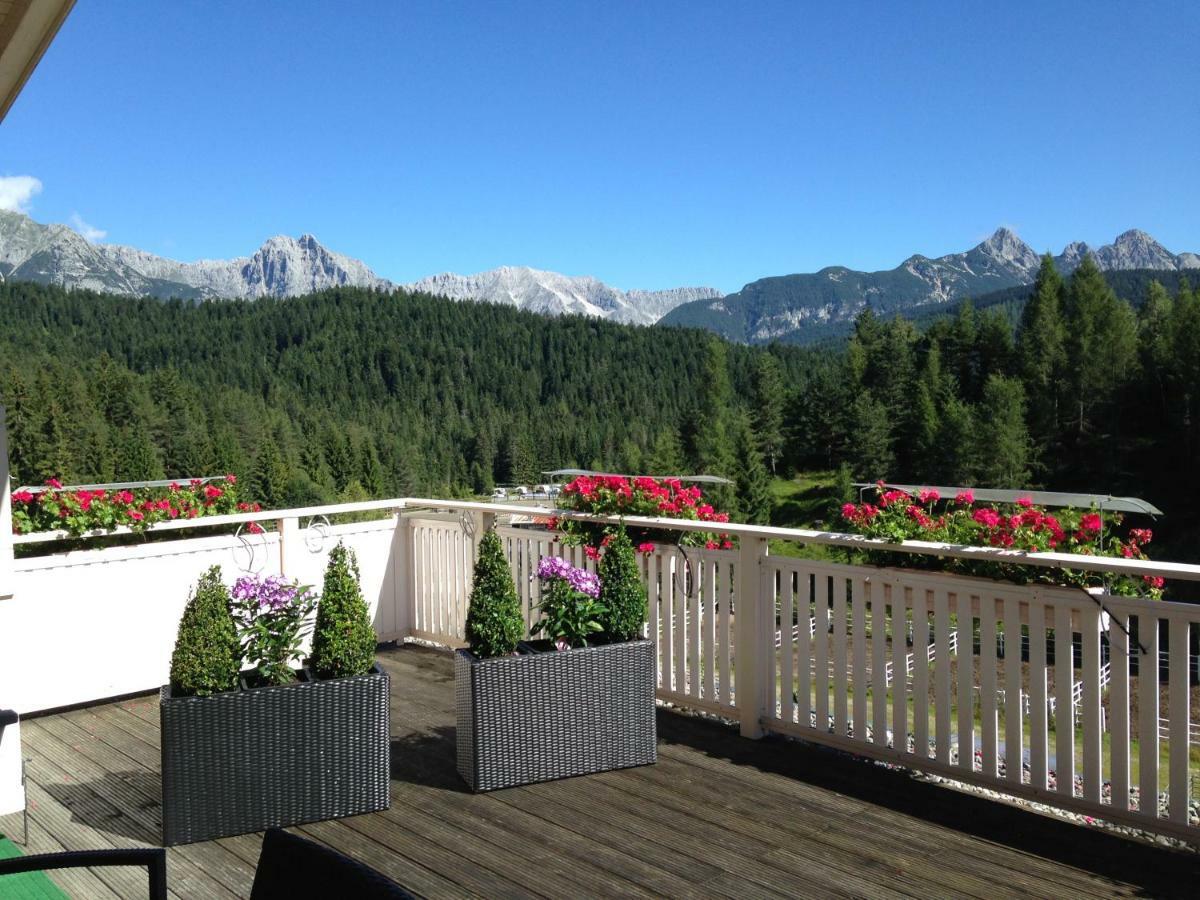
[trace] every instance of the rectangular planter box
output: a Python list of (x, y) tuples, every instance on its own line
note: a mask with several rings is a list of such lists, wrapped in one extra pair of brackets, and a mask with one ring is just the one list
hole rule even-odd
[(367, 675), (230, 692), (204, 697), (171, 697), (169, 685), (160, 690), (162, 762), (163, 842), (166, 846), (387, 809), (389, 805), (390, 755), (389, 676), (376, 665)]
[(456, 654), (457, 761), (460, 774), (475, 791), (485, 791), (656, 762), (656, 730), (654, 676), (654, 643), (644, 640), (593, 647), (479, 660), (466, 650)]

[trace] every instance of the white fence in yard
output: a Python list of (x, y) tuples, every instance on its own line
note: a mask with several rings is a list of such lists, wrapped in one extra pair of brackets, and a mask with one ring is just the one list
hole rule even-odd
[[(1015, 585), (901, 569), (882, 569), (768, 555), (767, 538), (847, 546), (870, 543), (858, 536), (730, 524), (740, 548), (718, 552), (661, 545), (641, 561), (650, 599), (647, 632), (657, 643), (657, 693), (662, 700), (727, 716), (751, 739), (770, 731), (1198, 842), (1200, 828), (1188, 822), (1189, 751), (1200, 715), (1189, 703), (1189, 671), (1200, 643), (1200, 605), (1093, 595), (1067, 588)], [(278, 572), (318, 585), (329, 548), (344, 539), (356, 552), (380, 640), (419, 639), (461, 647), (477, 541), (493, 525), (503, 542), (528, 624), (536, 622), (539, 590), (534, 574), (538, 558), (551, 553), (590, 567), (584, 555), (530, 520), (562, 511), (438, 499), (395, 500), (247, 514), (171, 524), (158, 530), (182, 530), (179, 539), (14, 559), (11, 548), (53, 540), (53, 536), (0, 537), (0, 706), (31, 712), (153, 689), (165, 681), (176, 626), (189, 590), (204, 569), (221, 564), (229, 581), (244, 571)], [(1040, 566), (1063, 566), (1200, 580), (1200, 567), (908, 543), (892, 549), (945, 556), (1002, 556)], [(185, 537), (183, 529), (255, 522), (274, 525), (264, 535)], [(368, 511), (385, 518), (328, 526), (326, 517)], [(635, 520), (682, 533), (705, 526), (672, 520)], [(1060, 727), (1054, 711), (1070, 708), (1079, 728)], [(1003, 658), (996, 652), (1000, 635), (1011, 650)], [(1157, 810), (1160, 791), (1168, 796), (1162, 817)], [(976, 628), (980, 636), (978, 655), (971, 648)]]

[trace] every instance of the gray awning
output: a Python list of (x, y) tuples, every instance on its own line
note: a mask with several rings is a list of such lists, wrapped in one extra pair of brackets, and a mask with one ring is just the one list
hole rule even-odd
[[(1147, 501), (1137, 498), (1095, 494), (1046, 491), (992, 489), (946, 486), (885, 483), (885, 487), (915, 494), (923, 490), (936, 490), (943, 499), (952, 499), (960, 492), (970, 490), (978, 501), (1012, 503), (1021, 498), (1027, 498), (1040, 506), (1082, 509), (1096, 508), (1105, 511), (1133, 512), (1155, 516), (1163, 515), (1162, 511)], [(854, 483), (855, 488), (876, 488), (876, 483)]]
[(651, 475), (645, 476), (577, 469), (559, 469), (557, 470), (544, 471), (540, 474), (553, 477), (602, 476), (627, 478), (644, 477), (650, 477), (660, 480), (667, 478), (676, 479), (682, 482), (691, 482), (715, 484), (733, 484), (730, 480), (718, 476), (708, 475)]
[[(189, 485), (194, 481), (205, 483), (225, 480), (226, 476), (218, 475), (199, 478), (185, 478), (113, 483), (104, 483), (69, 485), (65, 485), (60, 489), (68, 492), (73, 491), (116, 490), (167, 487), (172, 484)], [(47, 485), (22, 487), (18, 489), (33, 494), (37, 494), (52, 490)]]

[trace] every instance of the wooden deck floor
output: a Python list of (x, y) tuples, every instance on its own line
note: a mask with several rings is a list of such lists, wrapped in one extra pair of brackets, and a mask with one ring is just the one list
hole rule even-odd
[[(660, 762), (655, 766), (475, 796), (466, 792), (455, 771), (452, 656), (440, 651), (407, 647), (384, 652), (380, 660), (393, 676), (393, 807), (387, 812), (295, 828), (383, 871), (419, 895), (432, 897), (717, 896), (737, 897), (1162, 896), (1193, 894), (1200, 856), (1159, 849), (929, 784), (887, 770), (785, 740), (746, 741), (724, 725), (662, 710), (659, 714)], [(143, 697), (24, 721), (24, 751), (29, 763), (30, 852), (156, 844), (160, 830), (157, 698)], [(261, 837), (248, 835), (169, 850), (169, 878), (173, 895), (184, 899), (245, 897), (250, 888)], [(145, 896), (142, 871), (113, 869), (56, 876), (71, 896), (106, 900)]]

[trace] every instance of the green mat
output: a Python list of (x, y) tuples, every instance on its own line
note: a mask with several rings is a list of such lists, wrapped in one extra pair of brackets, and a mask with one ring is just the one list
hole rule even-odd
[[(38, 871), (13, 875), (0, 876), (0, 900), (69, 900), (69, 896), (53, 883), (45, 872)], [(0, 833), (0, 859), (6, 859), (22, 855), (21, 850), (10, 840)]]

